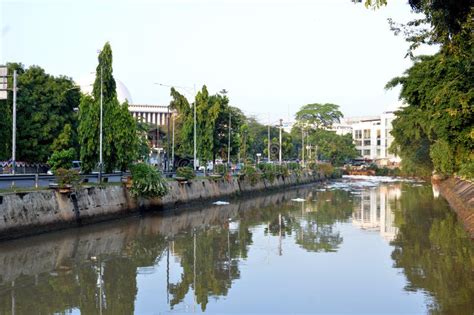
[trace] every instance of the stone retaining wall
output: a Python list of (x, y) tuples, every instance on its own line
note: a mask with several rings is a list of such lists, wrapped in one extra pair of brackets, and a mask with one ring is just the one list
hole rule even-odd
[(448, 201), (450, 205), (456, 212), (459, 218), (472, 239), (474, 239), (474, 185), (472, 182), (463, 180), (456, 178), (450, 178), (443, 181), (433, 181), (433, 185), (437, 186), (442, 196)]
[(142, 210), (156, 210), (174, 208), (184, 204), (233, 195), (276, 189), (315, 182), (325, 178), (318, 175), (305, 174), (301, 176), (278, 177), (272, 182), (262, 180), (252, 185), (249, 180), (231, 179), (196, 179), (187, 183), (169, 182), (170, 193), (161, 199), (139, 200), (130, 197), (126, 188), (120, 186), (94, 187), (82, 188), (72, 193), (62, 194), (54, 190), (37, 191), (26, 193), (14, 193), (0, 194), (0, 240), (20, 237), (62, 228), (127, 216)]

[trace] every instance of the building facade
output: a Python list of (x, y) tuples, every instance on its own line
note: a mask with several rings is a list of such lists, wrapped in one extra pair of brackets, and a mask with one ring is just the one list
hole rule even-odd
[(171, 119), (173, 112), (169, 110), (168, 106), (160, 105), (151, 105), (143, 104), (145, 105), (137, 104), (130, 104), (128, 107), (133, 117), (149, 124), (159, 126), (166, 126), (171, 123)]
[(376, 116), (352, 117), (343, 119), (341, 123), (335, 124), (332, 128), (338, 135), (351, 134), (359, 156), (359, 158), (375, 161), (382, 165), (385, 165), (393, 163), (400, 163), (400, 158), (390, 153), (389, 149), (393, 141), (393, 137), (391, 134), (392, 126), (392, 122), (395, 117), (394, 111), (388, 111)]

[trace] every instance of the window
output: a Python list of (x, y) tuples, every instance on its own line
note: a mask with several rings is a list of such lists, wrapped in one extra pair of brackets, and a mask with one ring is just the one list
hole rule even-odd
[(381, 130), (379, 129), (377, 129), (376, 135), (378, 140), (379, 139), (381, 138)]
[(364, 146), (370, 146), (371, 144), (371, 140), (364, 140)]
[(364, 156), (370, 156), (370, 150), (363, 150)]
[(360, 140), (355, 140), (354, 142), (356, 146), (362, 146), (362, 141)]
[(364, 129), (364, 139), (370, 139), (371, 135), (370, 129)]
[(377, 157), (380, 157), (381, 155), (381, 150), (379, 149), (377, 149), (376, 152)]
[(381, 140), (379, 139), (377, 139), (377, 146), (380, 146), (381, 144)]
[(357, 150), (357, 152), (358, 156), (362, 156), (362, 151), (361, 150)]
[(360, 130), (355, 130), (355, 138), (357, 139), (361, 139), (362, 137), (362, 131)]

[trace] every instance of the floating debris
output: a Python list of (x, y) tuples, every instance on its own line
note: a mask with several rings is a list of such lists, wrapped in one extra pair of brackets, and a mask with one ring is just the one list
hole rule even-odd
[(216, 205), (228, 205), (231, 203), (224, 201), (217, 201), (212, 204)]
[(295, 199), (291, 199), (292, 201), (299, 202), (303, 202), (307, 200), (300, 198), (296, 198)]

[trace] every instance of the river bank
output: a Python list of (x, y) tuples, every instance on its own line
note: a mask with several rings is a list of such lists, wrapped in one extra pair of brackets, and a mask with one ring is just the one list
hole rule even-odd
[(302, 185), (325, 180), (326, 178), (319, 174), (312, 174), (308, 173), (303, 175), (277, 176), (274, 181), (262, 180), (253, 183), (248, 180), (235, 178), (229, 179), (196, 179), (185, 183), (169, 182), (170, 192), (162, 198), (150, 199), (136, 199), (131, 197), (127, 188), (120, 186), (90, 187), (86, 186), (69, 193), (61, 193), (56, 190), (45, 190), (28, 192), (0, 194), (0, 240), (5, 240), (103, 221), (129, 216), (144, 211), (156, 211), (176, 208), (213, 199), (238, 195), (247, 195), (264, 191), (273, 190)]
[(445, 180), (433, 180), (432, 184), (448, 202), (453, 210), (454, 209), (463, 225), (465, 229), (473, 240), (474, 238), (474, 183), (462, 179), (452, 177)]

